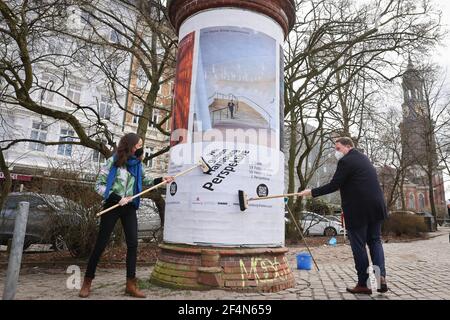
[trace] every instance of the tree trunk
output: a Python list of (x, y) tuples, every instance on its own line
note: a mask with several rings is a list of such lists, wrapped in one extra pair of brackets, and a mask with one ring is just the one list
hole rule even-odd
[[(295, 193), (295, 176), (296, 160), (297, 138), (295, 115), (293, 110), (290, 112), (291, 116), (290, 122), (289, 141), (289, 147), (288, 170), (288, 193)], [(286, 234), (286, 239), (295, 239), (295, 225), (293, 221), (287, 225)], [(294, 204), (294, 197), (289, 197), (287, 205), (293, 214), (296, 219), (298, 220)], [(291, 220), (292, 218), (289, 214), (288, 218)]]
[(157, 98), (157, 95), (159, 90), (159, 86), (152, 85), (151, 90), (148, 94), (145, 105), (144, 104), (142, 116), (139, 119), (138, 127), (137, 129), (137, 133), (141, 138), (145, 143), (146, 138), (146, 134), (148, 130), (149, 124), (150, 120), (151, 122), (154, 107), (153, 107)]
[(158, 190), (155, 190), (150, 192), (149, 197), (155, 204), (158, 210), (158, 214), (160, 218), (161, 223), (161, 227), (163, 227), (165, 222), (165, 202), (162, 196), (162, 189)]
[(404, 189), (405, 173), (407, 169), (406, 167), (402, 173), (402, 174), (400, 182), (400, 194), (402, 209), (404, 212), (406, 209), (406, 203), (404, 191)]
[[(289, 147), (288, 170), (288, 193), (295, 193), (295, 179), (296, 149), (297, 141), (296, 128), (295, 121), (291, 119), (289, 135), (290, 135), (289, 142)], [(292, 209), (293, 205), (293, 199), (289, 198), (288, 204)]]
[(9, 169), (6, 163), (3, 153), (3, 152), (0, 148), (0, 171), (3, 172), (4, 178), (4, 179), (1, 184), (0, 205), (0, 209), (2, 208), (4, 203), (5, 203), (7, 197), (11, 190), (12, 182), (12, 180)]
[(434, 218), (434, 228), (437, 228), (437, 213), (435, 203), (433, 180), (433, 173), (432, 171), (428, 171), (427, 174), (428, 182), (429, 198), (431, 210), (433, 212), (431, 212)]

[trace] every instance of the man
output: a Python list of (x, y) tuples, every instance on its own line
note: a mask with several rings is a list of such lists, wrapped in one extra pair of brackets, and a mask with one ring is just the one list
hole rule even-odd
[(353, 141), (346, 137), (336, 139), (335, 148), (335, 155), (338, 160), (337, 169), (330, 183), (318, 188), (302, 191), (299, 195), (316, 197), (340, 190), (342, 206), (347, 230), (353, 254), (358, 277), (358, 284), (353, 288), (347, 288), (347, 291), (352, 293), (371, 294), (372, 290), (367, 285), (369, 277), (368, 271), (369, 263), (366, 247), (368, 245), (374, 269), (379, 268), (380, 274), (380, 287), (377, 292), (387, 292), (384, 252), (381, 239), (381, 228), (383, 220), (387, 217), (387, 210), (383, 193), (380, 186), (375, 168), (367, 157), (355, 149)]
[(231, 119), (234, 119), (234, 113), (235, 105), (232, 99), (228, 104), (228, 107), (231, 115)]

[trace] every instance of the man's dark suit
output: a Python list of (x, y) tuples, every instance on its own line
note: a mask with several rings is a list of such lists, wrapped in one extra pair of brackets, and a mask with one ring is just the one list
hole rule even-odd
[(355, 149), (351, 149), (338, 163), (336, 171), (330, 183), (318, 188), (312, 190), (312, 196), (316, 197), (334, 192), (340, 190), (342, 207), (344, 214), (346, 226), (350, 229), (360, 227), (369, 223), (384, 220), (387, 216), (387, 211), (383, 193), (380, 186), (375, 168), (367, 157), (363, 154)]
[(311, 190), (312, 197), (315, 197), (331, 193), (340, 190), (342, 206), (346, 225), (358, 275), (358, 285), (363, 287), (367, 286), (369, 261), (366, 248), (368, 244), (374, 268), (378, 267), (378, 275), (385, 277), (386, 275), (384, 253), (381, 238), (381, 228), (382, 222), (387, 216), (387, 210), (383, 193), (380, 186), (375, 168), (364, 154), (352, 148), (343, 158), (338, 161), (337, 169), (330, 183), (321, 187)]

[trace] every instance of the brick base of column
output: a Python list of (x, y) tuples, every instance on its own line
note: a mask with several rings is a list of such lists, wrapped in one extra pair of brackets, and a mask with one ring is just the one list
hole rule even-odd
[(235, 291), (256, 292), (275, 292), (294, 287), (295, 281), (293, 274), (290, 269), (285, 254), (289, 250), (283, 247), (279, 248), (240, 248), (204, 247), (176, 244), (160, 244), (161, 251), (150, 280), (154, 284), (170, 288), (195, 290), (226, 289)]

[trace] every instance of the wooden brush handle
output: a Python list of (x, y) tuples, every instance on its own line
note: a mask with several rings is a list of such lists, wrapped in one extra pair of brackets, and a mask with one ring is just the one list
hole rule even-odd
[[(132, 200), (148, 192), (158, 188), (163, 185), (167, 184), (168, 183), (164, 181), (154, 186), (143, 191), (138, 194), (134, 195), (131, 199)], [(192, 167), (175, 175), (174, 178), (174, 179), (178, 177), (186, 174), (198, 167), (201, 165), (199, 164), (197, 165)], [(121, 205), (117, 204), (113, 206), (98, 213), (97, 214), (96, 216), (98, 217), (120, 206)]]
[[(134, 195), (131, 199), (132, 200), (152, 190), (156, 189), (161, 186), (166, 184), (166, 182), (164, 181), (152, 187), (145, 190), (138, 194)], [(120, 206), (120, 204), (117, 204), (113, 206), (98, 213), (97, 212), (97, 217), (98, 217)]]
[(248, 201), (263, 200), (270, 199), (281, 198), (293, 196), (301, 194), (299, 193), (292, 193), (290, 194), (276, 195), (264, 197), (261, 197), (249, 198)]

